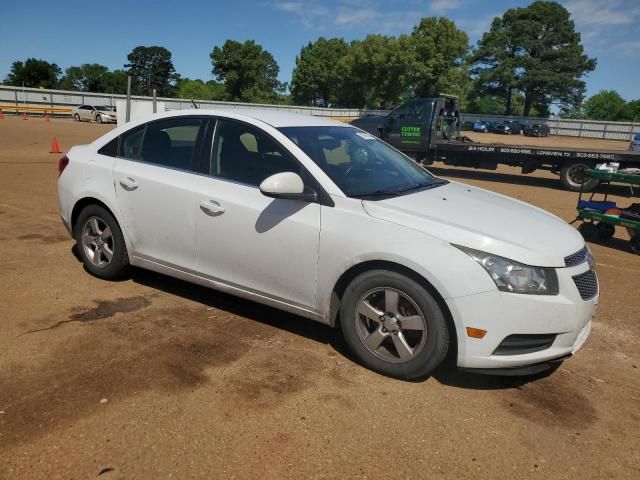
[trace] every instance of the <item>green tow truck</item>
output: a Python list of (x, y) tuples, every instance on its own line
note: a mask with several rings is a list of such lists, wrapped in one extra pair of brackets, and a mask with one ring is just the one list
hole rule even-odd
[(521, 167), (523, 174), (531, 173), (540, 168), (557, 173), (564, 188), (573, 191), (592, 191), (599, 183), (600, 179), (584, 176), (585, 169), (595, 167), (598, 163), (619, 162), (620, 168), (635, 167), (640, 168), (640, 152), (612, 150), (565, 148), (525, 145), (515, 145), (478, 143), (459, 135), (460, 111), (457, 97), (446, 95), (409, 100), (384, 116), (368, 116), (353, 120), (351, 124), (381, 138), (422, 164), (430, 165), (439, 160), (447, 165), (495, 170), (499, 164)]

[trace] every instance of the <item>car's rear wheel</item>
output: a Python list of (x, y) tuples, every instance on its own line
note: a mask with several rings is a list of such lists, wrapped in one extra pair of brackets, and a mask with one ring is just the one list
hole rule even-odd
[(430, 292), (414, 280), (396, 272), (381, 270), (376, 270), (362, 273), (352, 281), (345, 291), (340, 311), (342, 328), (345, 339), (353, 352), (362, 363), (371, 369), (390, 376), (407, 380), (427, 377), (442, 362), (447, 353), (449, 342), (449, 332), (444, 315), (438, 303)]
[(129, 271), (129, 260), (126, 246), (122, 232), (116, 220), (108, 210), (98, 205), (89, 205), (82, 210), (76, 223), (74, 234), (82, 260), (87, 271), (99, 278), (111, 280), (121, 278)]
[(78, 115), (77, 113), (73, 115), (73, 117), (74, 121), (79, 122), (80, 120), (79, 113)]

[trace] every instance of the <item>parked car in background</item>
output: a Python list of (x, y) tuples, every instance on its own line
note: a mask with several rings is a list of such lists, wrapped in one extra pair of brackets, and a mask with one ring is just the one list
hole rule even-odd
[(527, 136), (545, 137), (550, 135), (550, 128), (546, 124), (536, 123), (537, 124), (532, 124), (528, 126), (524, 129), (524, 135)]
[(539, 373), (557, 367), (561, 361), (577, 351), (587, 339), (598, 300), (598, 280), (591, 255), (580, 234), (566, 222), (538, 208), (483, 189), (438, 178), (377, 137), (351, 125), (319, 117), (260, 109), (243, 111), (187, 110), (158, 114), (111, 131), (88, 145), (75, 146), (59, 162), (58, 198), (62, 221), (75, 240), (86, 271), (104, 280), (124, 276), (132, 264), (262, 303), (340, 328), (355, 357), (371, 369), (402, 379), (423, 378), (439, 366), (451, 348), (459, 367), (485, 373), (510, 375)]
[(508, 120), (503, 123), (510, 128), (512, 134), (522, 134), (524, 127), (520, 122), (512, 120)]
[(478, 121), (473, 124), (473, 131), (476, 132), (486, 133), (489, 132), (494, 125), (494, 122), (486, 121)]
[(109, 106), (80, 105), (80, 106), (73, 108), (72, 117), (75, 121), (93, 121), (97, 123), (116, 123), (117, 120), (115, 107)]
[(490, 132), (500, 134), (510, 135), (513, 133), (510, 126), (505, 123), (500, 123), (495, 125), (491, 128)]
[(640, 151), (640, 132), (636, 132), (633, 137), (629, 147), (630, 152), (631, 151)]

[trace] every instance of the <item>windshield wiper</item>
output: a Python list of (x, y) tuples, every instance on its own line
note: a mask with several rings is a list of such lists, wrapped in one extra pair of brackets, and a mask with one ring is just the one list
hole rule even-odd
[(360, 197), (368, 197), (391, 196), (397, 196), (399, 191), (384, 189), (380, 189), (375, 191), (365, 192), (361, 192), (350, 194), (351, 197), (359, 198)]
[(448, 183), (446, 180), (437, 179), (427, 183), (418, 183), (414, 184), (395, 190), (397, 193), (401, 193), (413, 190), (424, 188), (429, 188)]

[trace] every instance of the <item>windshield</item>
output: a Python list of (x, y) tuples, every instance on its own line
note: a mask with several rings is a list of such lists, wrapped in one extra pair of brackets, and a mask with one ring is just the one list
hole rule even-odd
[(300, 147), (336, 184), (349, 197), (384, 197), (401, 195), (420, 189), (434, 187), (448, 182), (432, 175), (403, 154), (371, 135), (353, 127), (329, 126), (315, 126), (311, 127), (286, 127), (278, 129)]

